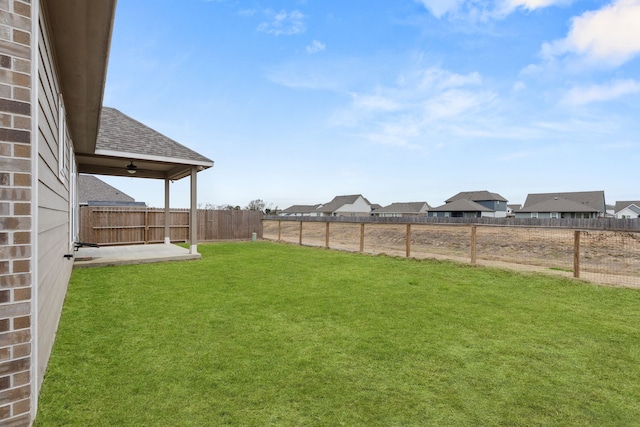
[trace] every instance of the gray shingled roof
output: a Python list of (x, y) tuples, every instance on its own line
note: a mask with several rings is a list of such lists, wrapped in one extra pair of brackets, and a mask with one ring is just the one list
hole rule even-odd
[(626, 208), (632, 205), (634, 205), (639, 208), (640, 208), (640, 201), (617, 201), (615, 205), (614, 211), (617, 213)]
[[(606, 211), (605, 202), (604, 191), (591, 191), (587, 192), (573, 192), (547, 193), (529, 194), (520, 212), (599, 212), (603, 213)], [(536, 210), (532, 211), (531, 208), (543, 202), (557, 199), (564, 199), (572, 201), (576, 203), (584, 205), (590, 208), (592, 210)]]
[(452, 197), (444, 202), (449, 203), (461, 199), (465, 199), (473, 201), (494, 201), (492, 200), (508, 202), (507, 200), (499, 194), (490, 192), (485, 190), (475, 191), (461, 192)]
[(88, 175), (80, 174), (78, 177), (78, 200), (80, 204), (87, 204), (92, 201), (109, 202), (135, 202), (135, 199), (127, 194), (92, 175)]
[(337, 210), (341, 207), (347, 204), (351, 204), (355, 203), (358, 198), (362, 197), (367, 204), (372, 205), (366, 198), (359, 194), (357, 195), (352, 195), (336, 196), (333, 200), (328, 203), (321, 206), (317, 209), (318, 212), (329, 213), (335, 212)]
[(567, 212), (599, 212), (599, 210), (592, 208), (588, 205), (564, 198), (554, 198), (545, 200), (538, 203), (523, 207), (517, 212), (522, 212), (526, 213), (531, 212), (560, 212), (558, 213)]
[(287, 208), (281, 211), (278, 212), (282, 214), (306, 213), (310, 213), (316, 211), (316, 210), (320, 205), (321, 204), (317, 204), (315, 205), (294, 205)]
[(444, 205), (434, 208), (430, 209), (430, 211), (443, 212), (493, 212), (492, 210), (473, 201), (465, 198), (461, 198), (456, 200), (449, 202)]
[(164, 157), (170, 159), (180, 159), (192, 162), (205, 162), (213, 163), (211, 160), (171, 139), (114, 108), (102, 107), (100, 126), (96, 147), (97, 154), (102, 150), (114, 151), (144, 155), (151, 155)]
[(382, 213), (391, 213), (414, 214), (421, 213), (421, 210), (426, 206), (426, 210), (431, 209), (427, 202), (396, 202), (384, 207), (375, 210), (375, 214)]

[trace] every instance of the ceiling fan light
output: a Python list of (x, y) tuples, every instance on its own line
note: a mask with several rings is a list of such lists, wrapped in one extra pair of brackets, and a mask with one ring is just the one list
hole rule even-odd
[(133, 161), (131, 161), (129, 165), (126, 166), (128, 174), (135, 174), (137, 170), (137, 166), (133, 164)]

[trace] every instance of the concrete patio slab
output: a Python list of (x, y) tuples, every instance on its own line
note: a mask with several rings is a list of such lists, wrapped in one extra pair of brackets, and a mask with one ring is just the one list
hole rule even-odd
[(151, 263), (174, 261), (179, 261), (196, 260), (202, 258), (200, 253), (191, 254), (188, 249), (172, 244), (149, 244), (147, 245), (109, 246), (96, 248), (86, 247), (79, 248), (74, 254), (74, 268), (80, 268), (110, 266), (117, 265)]

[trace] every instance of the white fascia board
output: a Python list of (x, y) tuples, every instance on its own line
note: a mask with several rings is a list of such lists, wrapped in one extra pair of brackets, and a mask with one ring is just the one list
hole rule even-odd
[(96, 155), (100, 155), (120, 158), (144, 160), (187, 165), (204, 166), (212, 167), (215, 163), (212, 161), (207, 161), (189, 160), (185, 159), (161, 156), (136, 153), (131, 153), (119, 151), (106, 150), (102, 149), (97, 149), (95, 152)]

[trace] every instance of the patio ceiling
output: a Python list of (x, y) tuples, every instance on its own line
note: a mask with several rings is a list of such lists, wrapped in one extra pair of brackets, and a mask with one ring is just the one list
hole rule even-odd
[[(76, 159), (78, 163), (78, 172), (83, 173), (105, 175), (177, 180), (189, 176), (193, 166), (199, 171), (213, 167), (213, 161), (165, 136), (117, 110), (113, 108), (103, 106), (95, 152), (91, 154), (83, 153), (76, 153)], [(131, 162), (136, 168), (135, 174), (131, 174), (127, 168)]]

